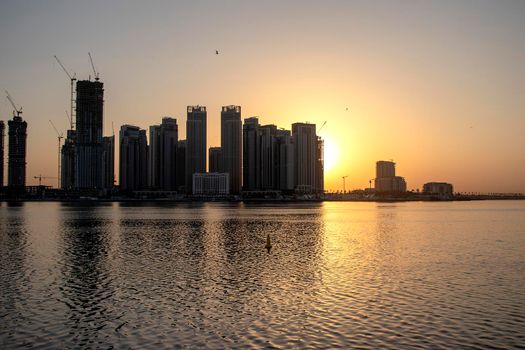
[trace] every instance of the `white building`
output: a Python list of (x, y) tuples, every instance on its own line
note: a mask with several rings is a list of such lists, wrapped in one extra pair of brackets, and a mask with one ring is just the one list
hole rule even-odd
[(204, 196), (223, 196), (229, 194), (229, 173), (193, 173), (193, 186), (192, 191), (193, 195)]

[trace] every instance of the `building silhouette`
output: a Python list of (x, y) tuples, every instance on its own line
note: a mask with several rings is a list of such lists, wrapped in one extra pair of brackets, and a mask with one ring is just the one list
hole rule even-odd
[(122, 125), (120, 131), (119, 139), (120, 149), (119, 171), (120, 188), (123, 190), (141, 190), (147, 188), (147, 156), (148, 152), (147, 148), (146, 131), (139, 128), (140, 127), (129, 125)]
[(76, 134), (75, 157), (76, 162), (75, 187), (82, 189), (95, 189), (104, 187), (103, 180), (103, 99), (104, 91), (102, 82), (83, 80), (76, 83)]
[(4, 121), (0, 121), (0, 187), (1, 189), (4, 185), (4, 145), (5, 129), (5, 125)]
[(113, 189), (115, 181), (114, 168), (115, 139), (115, 135), (103, 137), (103, 161), (102, 165), (103, 177), (103, 188), (108, 189)]
[(75, 178), (76, 170), (75, 172), (76, 165), (75, 156), (76, 130), (67, 130), (67, 136), (61, 150), (61, 188), (65, 190), (72, 190), (75, 186)]
[(406, 182), (404, 178), (396, 175), (396, 170), (395, 168), (396, 164), (392, 161), (376, 161), (376, 177), (374, 181), (374, 187), (377, 192), (406, 192), (407, 187)]
[(243, 191), (255, 191), (261, 189), (260, 174), (261, 170), (260, 169), (260, 125), (257, 117), (252, 117), (244, 119), (243, 130)]
[(210, 147), (209, 150), (209, 172), (212, 173), (219, 172), (219, 167), (221, 160), (221, 148), (219, 147)]
[(315, 188), (317, 193), (324, 193), (324, 142), (321, 137), (317, 136), (316, 161), (316, 184)]
[(315, 191), (316, 187), (317, 146), (316, 125), (308, 123), (294, 123), (292, 126), (292, 134), (294, 149), (294, 174), (295, 190), (300, 193), (311, 193)]
[(149, 127), (149, 135), (148, 158), (148, 187), (151, 189), (160, 189), (160, 163), (161, 165), (160, 156), (160, 125), (153, 125)]
[(275, 185), (275, 138), (277, 131), (277, 127), (274, 125), (264, 125), (259, 128), (260, 136), (260, 184), (262, 190), (270, 190), (277, 189)]
[(185, 166), (187, 191), (191, 192), (194, 173), (206, 173), (207, 133), (207, 116), (206, 107), (202, 106), (188, 106), (187, 109), (186, 136), (186, 162)]
[(229, 190), (229, 173), (194, 173), (192, 183), (193, 185), (192, 190), (192, 194), (198, 196), (213, 196), (228, 195), (230, 191)]
[(186, 154), (187, 140), (179, 140), (177, 145), (176, 168), (176, 183), (177, 191), (182, 192), (186, 192)]
[(161, 190), (168, 191), (174, 191), (177, 189), (176, 178), (177, 153), (178, 133), (178, 128), (176, 119), (167, 117), (164, 117), (160, 126), (160, 141), (159, 143), (160, 153), (159, 157), (160, 161), (159, 181)]
[(453, 195), (453, 185), (449, 183), (443, 182), (428, 182), (430, 183), (425, 183), (423, 186), (423, 193), (426, 194), (443, 196), (450, 197)]
[(24, 189), (26, 182), (26, 151), (27, 129), (27, 124), (18, 113), (13, 119), (8, 121), (8, 137), (9, 141), (8, 150), (8, 187), (15, 189), (22, 190)]
[(242, 184), (242, 133), (241, 106), (222, 106), (221, 117), (221, 165), (220, 169), (222, 173), (228, 173), (230, 185), (229, 186), (230, 193), (235, 194), (240, 193)]
[(295, 187), (294, 180), (294, 150), (292, 138), (290, 130), (277, 130), (277, 133), (275, 139), (275, 173), (276, 189), (288, 192), (293, 191)]

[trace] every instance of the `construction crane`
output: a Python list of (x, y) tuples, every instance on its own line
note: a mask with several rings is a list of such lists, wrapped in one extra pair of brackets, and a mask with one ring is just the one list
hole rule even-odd
[(57, 174), (58, 172), (57, 179), (57, 188), (60, 188), (60, 184), (61, 166), (61, 141), (63, 138), (63, 133), (60, 133), (57, 129), (54, 124), (50, 119), (49, 121), (51, 125), (55, 131), (57, 135), (58, 143), (58, 148), (57, 167), (58, 169)]
[(96, 70), (93, 62), (92, 57), (89, 51), (88, 53), (89, 57), (92, 69), (93, 69), (94, 75), (95, 80), (98, 81), (99, 79), (99, 74)]
[(11, 104), (14, 109), (13, 114), (14, 117), (16, 112), (16, 116), (20, 117), (20, 116), (22, 113), (22, 107), (18, 108), (16, 104), (11, 96), (7, 90), (5, 90), (7, 98)]
[(38, 176), (34, 176), (35, 179), (39, 179), (39, 186), (42, 186), (42, 179), (53, 179), (57, 177), (51, 177), (39, 175)]
[(76, 75), (74, 72), (73, 77), (64, 66), (57, 56), (55, 55), (54, 57), (60, 66), (66, 74), (70, 80), (71, 87), (70, 96), (70, 118), (69, 116), (70, 124), (70, 129), (73, 130), (74, 128), (73, 120), (74, 112), (74, 106), (75, 102), (74, 95), (74, 84), (77, 79), (76, 80)]
[(342, 176), (343, 184), (343, 193), (346, 193), (346, 189), (345, 184), (346, 178), (349, 176), (344, 175), (346, 176)]
[(324, 122), (321, 126), (317, 132), (318, 133), (320, 133), (323, 128), (324, 128), (327, 123), (327, 121), (324, 121)]

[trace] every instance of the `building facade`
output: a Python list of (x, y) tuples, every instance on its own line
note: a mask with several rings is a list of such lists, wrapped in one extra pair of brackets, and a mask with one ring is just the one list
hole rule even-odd
[(148, 187), (151, 189), (160, 189), (160, 130), (160, 125), (153, 125), (149, 127), (149, 135), (148, 158)]
[(9, 141), (8, 150), (8, 187), (19, 189), (23, 189), (26, 184), (26, 152), (27, 130), (27, 122), (23, 121), (22, 117), (18, 115), (13, 117), (13, 119), (8, 121), (8, 137)]
[(316, 128), (316, 124), (302, 123), (294, 123), (292, 126), (292, 134), (294, 149), (294, 179), (296, 191), (300, 193), (310, 193), (315, 192), (316, 186), (317, 145)]
[(219, 147), (210, 147), (209, 150), (209, 171), (210, 173), (219, 172), (219, 167), (221, 160), (221, 148)]
[(396, 175), (396, 164), (392, 161), (376, 161), (376, 177), (374, 181), (374, 187), (376, 192), (406, 192), (407, 185), (404, 178)]
[(108, 136), (103, 138), (103, 189), (113, 189), (115, 181), (114, 168), (115, 139), (115, 136)]
[(72, 190), (75, 186), (76, 163), (75, 158), (76, 130), (67, 130), (67, 136), (61, 150), (61, 188), (65, 190)]
[(221, 164), (220, 169), (222, 173), (229, 173), (229, 189), (231, 194), (239, 194), (242, 187), (242, 133), (241, 106), (222, 106), (221, 117)]
[(187, 140), (179, 140), (177, 146), (177, 150), (176, 177), (177, 191), (182, 193), (187, 192), (186, 187), (186, 160), (185, 162), (186, 156)]
[(428, 182), (430, 183), (425, 183), (423, 186), (423, 194), (437, 195), (451, 197), (453, 194), (453, 185), (449, 183), (443, 182)]
[(276, 189), (283, 191), (293, 191), (295, 187), (294, 180), (295, 173), (294, 172), (294, 150), (292, 137), (290, 130), (277, 130), (277, 133), (275, 141), (275, 161), (276, 183)]
[(0, 187), (1, 189), (4, 185), (4, 144), (5, 130), (5, 126), (4, 121), (0, 121)]
[(321, 137), (317, 136), (316, 159), (316, 180), (315, 191), (318, 193), (324, 193), (324, 141)]
[(225, 196), (230, 193), (229, 186), (229, 173), (193, 173), (193, 182), (192, 180), (193, 187), (192, 194), (198, 196)]
[(186, 136), (186, 178), (187, 190), (190, 191), (192, 187), (193, 175), (195, 173), (206, 173), (207, 133), (207, 116), (206, 107), (202, 106), (188, 106), (187, 109)]
[(136, 126), (128, 125), (122, 125), (120, 131), (119, 139), (120, 149), (119, 172), (120, 190), (141, 190), (147, 188), (147, 156), (148, 152), (147, 148), (146, 131)]
[(176, 119), (167, 117), (164, 117), (160, 127), (160, 170), (159, 175), (160, 188), (165, 191), (174, 191), (177, 189), (176, 178), (177, 154), (178, 132), (178, 128)]
[(75, 187), (82, 189), (90, 189), (103, 188), (103, 98), (104, 92), (103, 87), (103, 83), (99, 81), (85, 81), (77, 81), (76, 90), (76, 132), (75, 159), (76, 163), (75, 172)]
[(276, 175), (275, 160), (275, 139), (277, 131), (277, 127), (274, 125), (265, 125), (260, 127), (260, 186), (262, 190), (272, 190), (276, 189), (275, 179)]
[(257, 117), (252, 117), (244, 119), (243, 130), (243, 191), (255, 191), (261, 189), (261, 184), (260, 177), (261, 173), (260, 166), (260, 125)]

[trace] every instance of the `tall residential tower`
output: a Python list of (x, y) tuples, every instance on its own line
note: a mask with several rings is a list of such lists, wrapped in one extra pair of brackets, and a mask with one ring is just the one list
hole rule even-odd
[(9, 140), (8, 151), (8, 186), (12, 188), (23, 189), (26, 183), (26, 150), (27, 128), (27, 122), (23, 121), (21, 116), (19, 114), (13, 117), (13, 119), (8, 121), (8, 136)]
[(241, 107), (239, 106), (230, 105), (222, 107), (221, 116), (221, 172), (229, 174), (229, 187), (230, 193), (235, 194), (240, 193), (242, 184), (242, 132)]
[(206, 173), (206, 158), (207, 148), (206, 144), (207, 126), (207, 116), (206, 107), (202, 106), (188, 106), (187, 109), (186, 136), (186, 162), (185, 166), (186, 176), (186, 189), (189, 194), (192, 190), (193, 173)]

